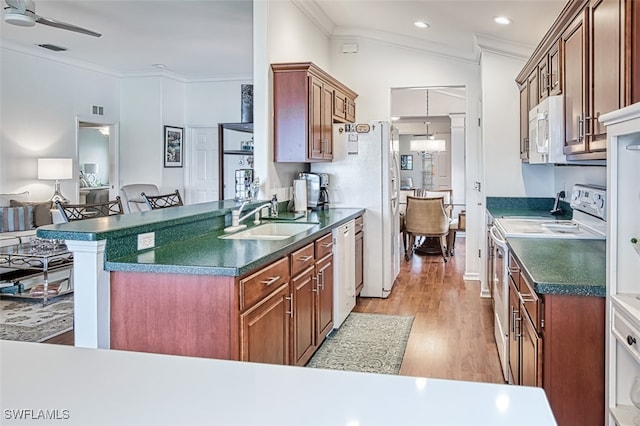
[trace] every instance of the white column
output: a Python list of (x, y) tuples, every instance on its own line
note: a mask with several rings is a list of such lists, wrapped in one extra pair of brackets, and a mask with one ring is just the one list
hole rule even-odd
[(110, 277), (109, 272), (104, 270), (104, 254), (106, 241), (80, 241), (66, 240), (66, 246), (73, 252), (74, 260), (73, 282), (74, 286), (74, 332), (75, 346), (91, 348), (110, 348)]

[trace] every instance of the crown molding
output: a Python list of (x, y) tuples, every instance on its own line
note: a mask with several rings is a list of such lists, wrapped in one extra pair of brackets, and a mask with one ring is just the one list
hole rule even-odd
[(525, 60), (529, 59), (535, 48), (535, 47), (496, 38), (481, 34), (474, 34), (475, 43), (481, 51), (485, 51), (513, 58)]
[(336, 27), (331, 38), (335, 40), (342, 40), (367, 39), (391, 46), (415, 50), (428, 53), (432, 55), (448, 59), (479, 65), (480, 55), (480, 51), (474, 43), (472, 51), (465, 54), (458, 49), (454, 49), (442, 44), (430, 42), (415, 38), (386, 32), (355, 28)]
[(306, 17), (310, 19), (323, 34), (328, 37), (331, 37), (336, 27), (336, 26), (333, 22), (320, 6), (319, 6), (315, 0), (290, 0), (292, 4), (296, 6)]

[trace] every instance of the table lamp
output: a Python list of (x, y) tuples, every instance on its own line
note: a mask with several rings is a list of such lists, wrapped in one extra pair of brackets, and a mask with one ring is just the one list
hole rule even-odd
[(38, 179), (45, 180), (55, 180), (54, 193), (50, 200), (53, 202), (58, 201), (62, 203), (67, 203), (70, 201), (63, 196), (60, 190), (60, 180), (72, 179), (73, 175), (73, 166), (71, 158), (40, 158), (38, 161)]

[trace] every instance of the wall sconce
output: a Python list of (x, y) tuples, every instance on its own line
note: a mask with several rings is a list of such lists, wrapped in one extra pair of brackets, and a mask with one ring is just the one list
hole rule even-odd
[(70, 201), (65, 197), (63, 196), (60, 190), (60, 180), (65, 180), (72, 179), (73, 164), (71, 158), (40, 158), (38, 161), (38, 179), (43, 180), (55, 180), (54, 193), (50, 200), (53, 202), (58, 201), (62, 203), (67, 203)]
[(416, 137), (410, 140), (410, 150), (421, 154), (422, 158), (423, 189), (433, 189), (433, 154), (439, 152), (444, 152), (446, 149), (446, 141), (443, 139), (433, 139), (426, 137)]

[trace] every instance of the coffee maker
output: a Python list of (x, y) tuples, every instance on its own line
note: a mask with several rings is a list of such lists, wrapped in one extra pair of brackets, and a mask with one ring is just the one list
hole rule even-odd
[(329, 195), (328, 191), (329, 183), (329, 175), (326, 173), (320, 173), (320, 194), (318, 202), (319, 206), (321, 207), (320, 210), (325, 210), (329, 208)]
[(328, 188), (328, 174), (322, 174), (310, 173), (300, 173), (300, 178), (306, 180), (307, 198), (307, 207), (310, 209), (315, 211), (328, 209), (328, 204), (329, 200), (327, 186)]

